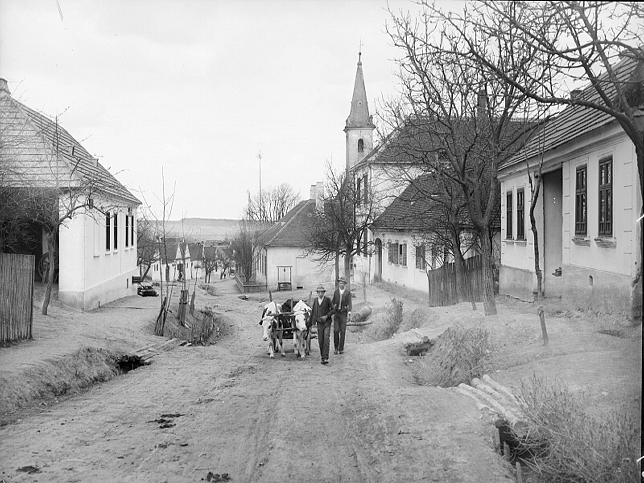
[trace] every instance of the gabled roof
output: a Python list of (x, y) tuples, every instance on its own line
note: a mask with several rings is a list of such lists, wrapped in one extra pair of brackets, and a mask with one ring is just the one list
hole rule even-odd
[(5, 79), (0, 79), (0, 132), (3, 138), (3, 162), (13, 163), (20, 174), (10, 181), (18, 185), (26, 184), (37, 187), (55, 187), (81, 186), (88, 181), (96, 185), (96, 191), (110, 198), (117, 198), (130, 204), (137, 205), (142, 204), (71, 135), (57, 122), (30, 108), (11, 97)]
[(166, 238), (165, 241), (161, 241), (160, 245), (161, 257), (163, 263), (165, 264), (173, 262), (177, 260), (182, 260), (182, 254), (184, 259), (191, 259), (188, 244), (176, 238)]
[(292, 209), (288, 213), (261, 235), (258, 241), (258, 245), (266, 247), (306, 247), (310, 246), (308, 235), (312, 222), (312, 218), (315, 214), (316, 206), (316, 201), (312, 199), (302, 201)]
[(411, 182), (408, 186), (384, 211), (372, 224), (373, 228), (404, 231), (416, 231), (431, 223), (433, 218), (440, 218), (443, 211), (434, 197), (440, 195), (436, 180), (428, 174), (420, 177)]
[(198, 243), (190, 243), (189, 245), (188, 243), (188, 248), (190, 255), (190, 259), (193, 261), (198, 261), (202, 260), (204, 248), (202, 244)]
[[(571, 141), (617, 121), (612, 115), (596, 109), (579, 105), (570, 105), (550, 121), (536, 131), (532, 138), (522, 150), (501, 166), (503, 168), (517, 164), (557, 148)], [(628, 102), (633, 106), (644, 104), (644, 88), (642, 84), (644, 80), (644, 61), (627, 56), (613, 67), (613, 72), (619, 82), (626, 83), (635, 79), (637, 84), (626, 86)], [(587, 85), (579, 95), (579, 99), (604, 104), (593, 85)], [(608, 81), (608, 74), (604, 73), (600, 78), (600, 82), (605, 83), (604, 88), (609, 98), (616, 95), (614, 84)]]

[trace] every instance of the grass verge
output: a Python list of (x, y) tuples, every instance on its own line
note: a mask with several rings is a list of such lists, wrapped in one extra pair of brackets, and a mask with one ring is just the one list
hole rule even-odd
[(384, 311), (380, 313), (378, 317), (371, 317), (374, 319), (374, 323), (367, 328), (364, 332), (366, 336), (375, 341), (385, 340), (391, 338), (399, 329), (403, 321), (403, 302), (396, 299), (392, 298), (390, 302), (385, 305)]
[(120, 373), (118, 362), (124, 353), (100, 348), (84, 347), (71, 354), (54, 359), (47, 360), (26, 371), (5, 376), (0, 375), (0, 426), (4, 420), (6, 415), (22, 407), (28, 406), (39, 401), (46, 401), (85, 389), (97, 383), (108, 381)]
[(422, 358), (416, 368), (414, 375), (416, 382), (422, 385), (428, 385), (446, 387), (452, 387), (462, 383), (469, 383), (473, 377), (479, 377), (487, 372), (491, 347), (489, 331), (482, 327), (463, 328), (462, 326), (456, 325), (449, 328), (438, 337), (436, 342), (426, 357)]
[(639, 456), (639, 421), (625, 410), (611, 411), (599, 417), (588, 416), (586, 409), (588, 405), (583, 394), (574, 394), (558, 380), (551, 381), (534, 376), (528, 383), (522, 383), (520, 393), (521, 406), (527, 422), (530, 435), (536, 440), (547, 443), (547, 451), (528, 463), (533, 474), (532, 480), (542, 482), (585, 482), (589, 483), (612, 482), (633, 482), (640, 481), (639, 466), (636, 461)]

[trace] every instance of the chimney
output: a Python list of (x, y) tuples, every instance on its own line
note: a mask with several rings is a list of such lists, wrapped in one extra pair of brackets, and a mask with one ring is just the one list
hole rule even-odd
[(8, 87), (8, 83), (7, 82), (4, 78), (0, 78), (0, 98), (7, 97), (9, 97), (11, 93)]
[(316, 199), (317, 197), (317, 185), (311, 185), (310, 190), (310, 194), (309, 199), (312, 200)]
[(481, 88), (478, 92), (477, 103), (477, 113), (478, 117), (484, 117), (487, 111), (487, 97), (485, 89)]
[(322, 182), (317, 182), (316, 185), (316, 210), (320, 212), (324, 211), (324, 183)]
[(574, 89), (570, 91), (570, 99), (574, 101), (577, 100), (581, 99), (582, 90), (580, 89)]

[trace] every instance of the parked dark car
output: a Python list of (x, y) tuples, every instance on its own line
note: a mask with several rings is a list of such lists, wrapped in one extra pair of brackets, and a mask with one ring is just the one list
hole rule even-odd
[(158, 296), (157, 292), (154, 288), (151, 283), (147, 282), (144, 282), (140, 283), (137, 289), (137, 294), (141, 296)]

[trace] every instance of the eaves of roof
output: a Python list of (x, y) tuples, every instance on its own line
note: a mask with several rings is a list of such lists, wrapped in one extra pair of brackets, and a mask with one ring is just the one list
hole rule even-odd
[[(547, 123), (535, 132), (524, 148), (502, 165), (500, 170), (526, 161), (558, 148), (576, 139), (594, 132), (617, 121), (612, 115), (594, 108), (578, 105), (569, 105)], [(620, 82), (627, 82), (637, 66), (638, 61), (627, 57), (614, 66), (613, 71)], [(581, 91), (580, 99), (598, 103), (602, 102), (596, 90), (591, 84)], [(606, 89), (608, 95), (615, 95), (615, 88), (609, 83)], [(606, 80), (607, 74), (600, 77)]]
[[(57, 169), (64, 170), (68, 179), (76, 179), (79, 185), (88, 181), (96, 184), (96, 190), (107, 197), (120, 200), (133, 205), (141, 205), (140, 201), (134, 196), (77, 141), (59, 124), (16, 100), (8, 96), (2, 99), (3, 118), (8, 122), (15, 123), (21, 123), (28, 122), (42, 142), (42, 149), (34, 149), (34, 143), (28, 144), (28, 149), (17, 149), (17, 162), (29, 167), (42, 165), (43, 157), (52, 159), (57, 165)], [(35, 175), (42, 180), (47, 178), (39, 174)], [(26, 126), (17, 128), (26, 130)], [(30, 173), (25, 175), (28, 180)], [(54, 155), (50, 157), (47, 153)]]
[(316, 204), (315, 200), (303, 200), (291, 210), (279, 221), (265, 232), (259, 239), (258, 244), (265, 247), (308, 247), (310, 244), (308, 237), (309, 230), (312, 222), (312, 217), (315, 213)]

